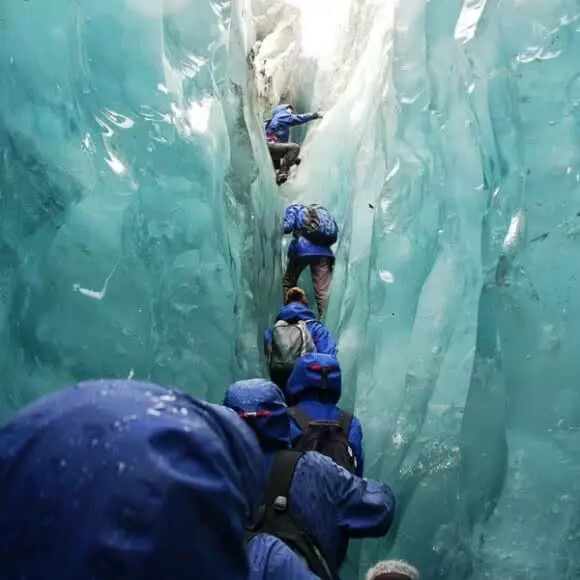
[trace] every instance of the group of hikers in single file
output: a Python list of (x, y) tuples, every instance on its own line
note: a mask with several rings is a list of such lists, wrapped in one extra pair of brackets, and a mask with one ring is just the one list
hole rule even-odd
[[(100, 380), (81, 383), (40, 398), (14, 415), (0, 430), (0, 579), (4, 580), (215, 580), (338, 580), (351, 538), (379, 538), (387, 534), (395, 517), (395, 497), (389, 484), (364, 478), (363, 428), (358, 417), (338, 406), (342, 392), (342, 376), (336, 340), (320, 320), (328, 303), (338, 229), (335, 219), (320, 205), (291, 204), (284, 212), (282, 233), (293, 235), (282, 285), (284, 302), (264, 336), (264, 353), (269, 376), (240, 380), (226, 387), (222, 405), (212, 404), (172, 388), (131, 380)], [(418, 570), (401, 560), (383, 560), (366, 572), (366, 580), (419, 580)], [(308, 266), (311, 271), (318, 317), (297, 280)], [(283, 106), (295, 125), (314, 117), (294, 115)]]

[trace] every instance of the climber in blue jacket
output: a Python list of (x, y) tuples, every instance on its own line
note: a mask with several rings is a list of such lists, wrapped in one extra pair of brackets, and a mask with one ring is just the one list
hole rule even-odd
[(292, 105), (288, 104), (281, 104), (273, 108), (272, 114), (272, 118), (266, 121), (265, 126), (266, 139), (275, 170), (277, 171), (277, 184), (283, 183), (287, 180), (289, 171), (292, 166), (299, 163), (300, 146), (296, 143), (289, 142), (290, 136), (290, 128), (307, 123), (313, 120), (322, 118), (323, 114), (319, 112), (302, 114), (295, 114)]
[(48, 395), (21, 410), (0, 429), (0, 577), (4, 580), (74, 580), (94, 578), (113, 580), (182, 580), (249, 579), (245, 534), (246, 519), (257, 510), (263, 484), (262, 454), (253, 434), (232, 411), (159, 386), (135, 381), (112, 380), (88, 382)]
[[(285, 297), (285, 305), (278, 310), (275, 321), (274, 326), (267, 329), (264, 336), (264, 351), (269, 364), (270, 377), (283, 391), (293, 367), (286, 369), (276, 369), (270, 364), (273, 350), (277, 350), (283, 358), (288, 359), (287, 353), (282, 352), (284, 346), (292, 351), (296, 351), (296, 355), (291, 357), (293, 361), (297, 360), (301, 354), (312, 351), (333, 354), (337, 354), (337, 345), (333, 336), (317, 319), (309, 307), (305, 291), (300, 288), (296, 287), (288, 290)], [(301, 336), (301, 332), (295, 331), (301, 339), (299, 344), (295, 346), (292, 342), (285, 338), (285, 328), (289, 325), (296, 326), (302, 323), (306, 333), (309, 337)], [(284, 325), (286, 323), (281, 330), (280, 325)]]
[[(341, 371), (339, 362), (335, 356), (318, 353), (310, 353), (301, 357), (296, 363), (286, 385), (285, 393), (288, 406), (291, 410), (296, 407), (304, 411), (311, 420), (317, 420), (336, 421), (341, 411), (337, 404), (341, 396)], [(364, 458), (362, 425), (357, 417), (353, 415), (347, 440), (356, 458), (355, 473), (362, 478), (364, 472)], [(294, 447), (304, 432), (294, 418), (291, 422), (291, 442)], [(329, 371), (324, 379), (325, 367)]]
[[(306, 295), (303, 289), (296, 287), (290, 289), (286, 294), (285, 301), (285, 305), (279, 309), (275, 317), (275, 321), (283, 320), (289, 322), (301, 320), (306, 322), (306, 326), (312, 337), (316, 348), (316, 352), (321, 353), (336, 355), (338, 351), (336, 342), (331, 332), (326, 329), (323, 324), (319, 322), (313, 312), (309, 307)], [(272, 327), (265, 332), (264, 341), (265, 350), (267, 350), (272, 337)]]
[[(288, 263), (282, 281), (284, 297), (289, 289), (297, 286), (299, 277), (306, 267), (310, 267), (316, 302), (319, 313), (322, 318), (329, 296), (335, 258), (331, 247), (332, 243), (317, 243), (308, 238), (303, 231), (305, 215), (310, 206), (295, 203), (288, 206), (285, 210), (282, 225), (282, 234), (292, 234), (293, 238), (288, 248)], [(325, 208), (320, 208), (324, 211), (320, 215), (332, 220), (336, 224)]]
[[(290, 513), (302, 523), (315, 540), (333, 577), (337, 577), (338, 569), (344, 560), (349, 538), (382, 537), (388, 532), (394, 517), (395, 500), (389, 485), (360, 478), (337, 465), (330, 459), (316, 452), (305, 452), (298, 460), (290, 482), (287, 507)], [(276, 385), (264, 379), (237, 381), (226, 390), (224, 404), (239, 413), (256, 434), (264, 455), (264, 471), (269, 476), (281, 452), (290, 448), (290, 420), (282, 393)]]

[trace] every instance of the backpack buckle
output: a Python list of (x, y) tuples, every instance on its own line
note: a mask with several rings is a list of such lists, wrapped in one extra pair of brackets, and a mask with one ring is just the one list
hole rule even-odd
[(274, 499), (273, 505), (274, 509), (279, 512), (283, 512), (287, 511), (288, 503), (288, 499), (284, 496), (279, 496)]

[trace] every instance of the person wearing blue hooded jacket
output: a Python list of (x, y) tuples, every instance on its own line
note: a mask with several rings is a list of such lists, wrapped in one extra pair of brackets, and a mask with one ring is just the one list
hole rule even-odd
[[(264, 482), (261, 452), (254, 436), (233, 411), (206, 403), (174, 390), (135, 381), (91, 381), (45, 396), (21, 410), (0, 429), (0, 579), (5, 580), (163, 580), (216, 580), (247, 580), (250, 572), (245, 535), (246, 522), (256, 512)], [(274, 538), (261, 540), (272, 546)]]
[(288, 104), (280, 104), (273, 108), (272, 114), (272, 118), (266, 121), (265, 126), (266, 139), (271, 157), (275, 168), (277, 172), (277, 184), (283, 183), (287, 180), (289, 171), (292, 165), (299, 163), (300, 146), (296, 143), (290, 142), (290, 128), (307, 123), (313, 120), (322, 118), (322, 113), (317, 112), (313, 113), (295, 114), (292, 105)]
[[(316, 452), (306, 452), (300, 456), (291, 479), (288, 497), (288, 509), (307, 529), (315, 539), (329, 569), (335, 578), (338, 574), (338, 570), (345, 558), (349, 538), (380, 537), (387, 533), (393, 521), (395, 506), (395, 499), (390, 487), (386, 484), (360, 478), (337, 465), (330, 459)], [(264, 472), (269, 475), (277, 453), (290, 448), (290, 419), (281, 389), (269, 381), (262, 378), (235, 382), (226, 391), (224, 405), (238, 412), (256, 434), (264, 455)]]
[[(310, 353), (304, 355), (297, 361), (287, 382), (285, 392), (287, 403), (290, 408), (299, 407), (312, 421), (337, 421), (341, 411), (337, 404), (341, 396), (341, 369), (338, 359), (334, 356), (318, 353)], [(363, 432), (361, 422), (357, 417), (353, 415), (348, 436), (348, 442), (353, 452), (356, 461), (355, 473), (362, 478), (364, 472)], [(291, 442), (294, 447), (302, 436), (304, 432), (293, 418), (291, 424)]]
[(282, 234), (293, 234), (293, 239), (288, 248), (288, 263), (282, 281), (284, 297), (290, 288), (296, 287), (300, 276), (306, 267), (310, 267), (316, 302), (320, 317), (322, 317), (328, 301), (335, 257), (330, 245), (313, 242), (307, 238), (302, 230), (304, 215), (307, 207), (302, 204), (295, 203), (288, 206), (285, 210), (282, 225)]
[[(313, 312), (309, 307), (305, 291), (301, 288), (295, 287), (288, 290), (285, 297), (285, 305), (278, 310), (275, 319), (275, 324), (281, 321), (291, 324), (302, 321), (311, 337), (316, 352), (336, 355), (338, 351), (336, 342), (331, 332), (326, 329), (322, 323), (317, 320)], [(292, 370), (282, 373), (274, 373), (270, 370), (271, 378), (283, 391)], [(264, 337), (264, 352), (268, 359), (272, 348), (273, 326), (266, 330)]]
[[(275, 317), (275, 321), (283, 320), (289, 322), (298, 321), (300, 320), (305, 321), (307, 329), (312, 337), (317, 352), (327, 354), (336, 355), (338, 351), (337, 344), (331, 332), (326, 329), (322, 323), (317, 320), (313, 312), (309, 307), (306, 295), (303, 289), (296, 287), (290, 289), (286, 294), (285, 301), (285, 305), (279, 309)], [(272, 336), (272, 327), (265, 332), (264, 341), (264, 346), (266, 352)]]

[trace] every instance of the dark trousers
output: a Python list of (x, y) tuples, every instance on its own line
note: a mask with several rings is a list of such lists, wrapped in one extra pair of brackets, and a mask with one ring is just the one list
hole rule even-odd
[(300, 153), (300, 146), (295, 143), (278, 143), (268, 142), (268, 147), (275, 169), (288, 174), (289, 169), (296, 161)]
[(286, 390), (287, 382), (289, 378), (291, 373), (287, 373), (282, 371), (274, 371), (270, 369), (269, 372), (271, 381), (279, 387), (284, 395), (286, 396)]
[(283, 283), (284, 297), (289, 289), (297, 285), (299, 276), (308, 265), (310, 268), (316, 301), (319, 313), (321, 317), (328, 303), (334, 260), (328, 257), (312, 256), (306, 257), (290, 257), (288, 263), (286, 271), (283, 277)]

